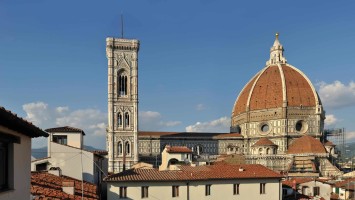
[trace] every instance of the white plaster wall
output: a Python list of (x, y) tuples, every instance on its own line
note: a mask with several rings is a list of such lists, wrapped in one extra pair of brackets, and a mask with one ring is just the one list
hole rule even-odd
[[(49, 163), (49, 167), (60, 167), (63, 175), (69, 176), (77, 179), (82, 180), (82, 166), (83, 166), (83, 177), (85, 181), (94, 182), (94, 164), (93, 162), (94, 158), (94, 154), (90, 152), (75, 148), (51, 142), (50, 149), (51, 153), (51, 157), (48, 159), (50, 164)], [(81, 167), (81, 160), (83, 162)], [(82, 156), (81, 154), (82, 151)]]
[[(253, 179), (246, 180), (236, 179), (236, 180), (193, 182), (189, 182), (189, 192), (191, 200), (199, 199), (232, 200), (238, 199), (269, 200), (281, 200), (281, 186), (278, 180), (271, 180)], [(158, 183), (154, 182), (120, 183), (108, 182), (107, 186), (108, 186), (107, 194), (108, 200), (115, 199), (119, 199), (119, 186), (127, 186), (127, 199), (141, 199), (141, 186), (149, 186), (148, 192), (149, 194), (147, 200), (154, 199), (172, 199), (177, 200), (182, 199), (187, 200), (187, 189), (186, 182), (160, 182)], [(240, 183), (240, 195), (233, 195), (233, 183)], [(179, 185), (179, 197), (172, 197), (172, 185)], [(260, 186), (260, 182), (266, 182), (266, 194), (259, 194)], [(211, 184), (211, 196), (205, 196), (205, 184)]]
[[(301, 189), (303, 185), (304, 186), (308, 186), (308, 190), (306, 195), (314, 196), (313, 191), (313, 187), (319, 187), (320, 189), (320, 196), (326, 199), (330, 199), (331, 194), (330, 193), (332, 192), (332, 188), (329, 184), (325, 184), (321, 182), (317, 181), (311, 181), (309, 182), (300, 184), (299, 189)], [(302, 193), (302, 190), (299, 191)]]
[[(14, 143), (13, 146), (13, 168), (8, 169), (14, 171), (10, 171), (9, 175), (13, 177), (13, 182), (9, 185), (14, 187), (10, 190), (5, 192), (0, 192), (0, 200), (28, 200), (30, 197), (30, 178), (31, 174), (30, 170), (31, 164), (31, 138), (27, 136), (18, 133), (10, 130), (4, 127), (0, 126), (0, 130), (1, 132), (13, 135), (20, 137), (20, 144)], [(11, 162), (11, 157), (10, 160)]]

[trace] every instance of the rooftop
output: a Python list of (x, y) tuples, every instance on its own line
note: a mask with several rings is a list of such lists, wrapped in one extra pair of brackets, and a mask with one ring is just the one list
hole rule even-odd
[(326, 151), (322, 143), (317, 139), (311, 136), (305, 135), (297, 139), (292, 143), (287, 151), (287, 154), (294, 154), (313, 153), (326, 153)]
[[(31, 172), (31, 195), (38, 197), (35, 199), (47, 199), (45, 198), (52, 199), (50, 198), (57, 199), (81, 199), (82, 195), (82, 181), (70, 177), (64, 176), (58, 176), (51, 174), (47, 172)], [(84, 190), (84, 199), (89, 200), (95, 200), (100, 198), (97, 194), (97, 189), (96, 185), (89, 183), (84, 181), (83, 186)], [(62, 191), (63, 180), (65, 182), (73, 182), (75, 187), (75, 195), (70, 195)]]
[(185, 146), (167, 146), (166, 148), (168, 153), (192, 153), (192, 150)]
[(73, 127), (67, 126), (63, 126), (65, 127), (57, 127), (46, 129), (47, 132), (51, 132), (52, 133), (56, 132), (65, 133), (78, 133), (78, 132), (83, 134), (84, 136), (85, 134), (85, 132), (81, 129)]
[(261, 165), (255, 164), (248, 164), (250, 165), (242, 164), (238, 165), (220, 164), (216, 165), (202, 166), (191, 167), (193, 166), (179, 166), (180, 170), (168, 171), (160, 171), (157, 169), (131, 169), (115, 174), (108, 176), (103, 180), (110, 182), (114, 181), (117, 182), (127, 182), (150, 181), (154, 182), (157, 181), (189, 181), (212, 180), (217, 180), (240, 179), (259, 179), (263, 178), (280, 179), (283, 177), (279, 174)]
[(264, 138), (260, 138), (253, 146), (278, 146), (272, 142), (272, 141), (265, 137)]
[(41, 129), (24, 119), (18, 116), (10, 111), (5, 109), (4, 107), (0, 107), (0, 125), (8, 128), (15, 131), (30, 137), (32, 138), (44, 136), (44, 137), (48, 137), (48, 133), (47, 133)]

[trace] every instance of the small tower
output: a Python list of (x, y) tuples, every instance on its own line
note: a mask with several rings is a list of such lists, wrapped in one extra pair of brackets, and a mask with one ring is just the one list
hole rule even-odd
[(108, 116), (107, 139), (106, 137), (108, 156), (108, 171), (114, 173), (122, 171), (125, 165), (126, 169), (131, 167), (133, 164), (138, 162), (138, 139), (137, 135), (138, 129), (138, 61), (139, 41), (134, 39), (127, 39), (110, 37), (106, 39), (106, 53), (108, 60)]

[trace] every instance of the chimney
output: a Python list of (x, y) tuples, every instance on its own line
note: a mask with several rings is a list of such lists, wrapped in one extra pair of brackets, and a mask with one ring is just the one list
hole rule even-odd
[(240, 172), (244, 171), (244, 168), (240, 167), (239, 169), (239, 173)]
[(63, 192), (68, 193), (66, 194), (74, 195), (75, 193), (75, 185), (74, 181), (63, 181), (62, 184), (62, 188)]
[(62, 174), (62, 170), (58, 167), (51, 167), (48, 171), (48, 173), (58, 176), (61, 176)]

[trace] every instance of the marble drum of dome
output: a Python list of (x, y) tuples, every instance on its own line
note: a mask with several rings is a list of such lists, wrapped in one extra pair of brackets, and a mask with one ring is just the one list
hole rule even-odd
[(247, 137), (258, 137), (262, 136), (269, 137), (275, 136), (275, 137), (288, 135), (291, 136), (299, 136), (305, 134), (319, 137), (323, 130), (325, 115), (320, 99), (311, 82), (305, 74), (295, 67), (289, 64), (283, 54), (284, 50), (278, 39), (277, 33), (275, 41), (270, 50), (270, 59), (266, 62), (266, 66), (261, 70), (247, 83), (239, 94), (236, 100), (232, 111), (231, 124), (231, 132), (238, 132)]

